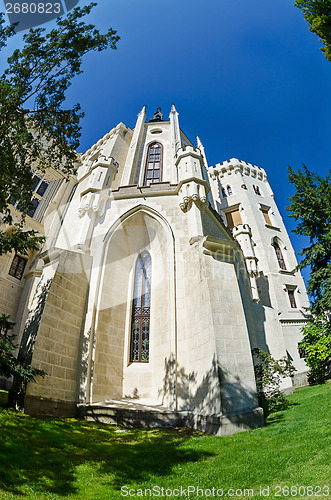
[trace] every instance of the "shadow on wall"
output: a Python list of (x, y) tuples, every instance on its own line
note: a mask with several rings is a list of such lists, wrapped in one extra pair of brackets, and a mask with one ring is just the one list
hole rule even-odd
[[(196, 372), (186, 373), (184, 368), (179, 368), (177, 374), (177, 391), (178, 397), (181, 401), (181, 407), (177, 410), (170, 410), (160, 406), (133, 408), (105, 405), (82, 406), (78, 408), (78, 416), (99, 422), (123, 426), (127, 428), (144, 427), (189, 427), (199, 429), (211, 434), (229, 434), (242, 430), (251, 429), (263, 425), (262, 410), (257, 407), (256, 393), (243, 385), (239, 377), (235, 377), (220, 367), (215, 356), (210, 369), (203, 378), (202, 383), (196, 386), (197, 376)], [(167, 400), (168, 391), (174, 391), (176, 386), (175, 377), (175, 359), (173, 354), (165, 362), (165, 371), (163, 387), (159, 394), (163, 402)], [(219, 412), (214, 411), (216, 407), (220, 408)]]
[(257, 281), (258, 287), (261, 293), (260, 297), (261, 303), (264, 306), (268, 307), (272, 307), (271, 305), (269, 289), (269, 285), (268, 276), (261, 274), (261, 275), (257, 277)]
[[(85, 325), (85, 319), (87, 316), (89, 298), (90, 292), (88, 284), (85, 300), (83, 316), (84, 320), (82, 322), (80, 334), (78, 357), (77, 372), (78, 372), (76, 390), (76, 401), (79, 403), (85, 403), (87, 394), (87, 387), (88, 373), (89, 361), (90, 347), (89, 347), (91, 336), (91, 326), (86, 335), (84, 335)], [(95, 345), (95, 336), (93, 336), (93, 341), (92, 352), (94, 351)], [(93, 365), (92, 368), (93, 371)]]
[[(244, 314), (249, 335), (251, 349), (258, 347), (268, 353), (270, 352), (266, 339), (265, 323), (266, 319), (265, 311), (265, 307), (271, 307), (268, 277), (263, 275), (258, 276), (256, 279), (257, 289), (261, 294), (260, 301), (256, 302), (249, 299), (251, 292), (249, 277), (246, 266), (239, 257), (236, 261), (235, 266)], [(240, 264), (237, 264), (238, 259)]]
[[(78, 366), (79, 374), (77, 378), (76, 397), (76, 401), (79, 403), (85, 403), (87, 394), (86, 393), (86, 388), (88, 377), (89, 353), (89, 344), (91, 333), (91, 327), (87, 333), (86, 338), (84, 336), (84, 327), (85, 323), (83, 321), (82, 326), (82, 330), (80, 335), (79, 354), (78, 358), (79, 362)], [(92, 350), (94, 350), (95, 344), (95, 339), (93, 347), (92, 345)], [(86, 308), (85, 313), (86, 315)], [(88, 293), (87, 296), (88, 299)], [(93, 371), (93, 365), (92, 368)]]
[[(49, 279), (44, 282), (39, 283), (36, 293), (36, 298), (29, 313), (23, 333), (20, 347), (18, 355), (18, 359), (27, 366), (31, 365), (34, 347), (36, 340), (39, 327), (45, 306), (48, 294), (52, 283), (52, 279)], [(22, 381), (19, 376), (15, 376), (12, 385), (10, 399), (10, 403), (23, 409), (24, 403), (24, 399), (27, 383)]]
[[(210, 370), (204, 376), (201, 383), (197, 386), (197, 373), (193, 371), (188, 374), (183, 367), (177, 369), (177, 384), (175, 378), (175, 368), (176, 362), (173, 353), (168, 359), (165, 359), (165, 369), (163, 387), (159, 392), (159, 397), (161, 397), (163, 403), (167, 395), (175, 391), (175, 386), (177, 385), (177, 397), (180, 402), (179, 411), (185, 411), (210, 415), (221, 413), (231, 419), (231, 414), (236, 415), (236, 422), (239, 413), (257, 409), (257, 399), (256, 392), (244, 387), (239, 377), (231, 374), (218, 363), (216, 355), (213, 358)], [(220, 407), (220, 412), (215, 412), (216, 407)]]
[(39, 283), (36, 293), (36, 304), (34, 300), (33, 306), (29, 313), (23, 333), (18, 357), (20, 361), (23, 361), (27, 364), (31, 364), (32, 359), (33, 351), (41, 319), (44, 309), (46, 302), (47, 297), (53, 280), (49, 279), (43, 283)]

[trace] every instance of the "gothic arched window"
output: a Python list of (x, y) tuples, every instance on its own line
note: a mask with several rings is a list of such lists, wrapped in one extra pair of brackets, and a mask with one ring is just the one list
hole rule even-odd
[(280, 269), (285, 270), (286, 270), (286, 267), (284, 259), (279, 244), (275, 241), (273, 244), (278, 262)]
[(134, 289), (134, 293), (132, 309), (131, 334), (130, 361), (133, 362), (149, 362), (149, 341), (150, 319), (151, 284), (151, 259), (149, 251), (145, 250), (139, 254), (137, 260), (135, 270)]
[(145, 171), (144, 180), (144, 185), (148, 186), (153, 183), (161, 182), (162, 174), (162, 144), (155, 142), (150, 145), (148, 149), (147, 156)]
[(230, 186), (227, 186), (227, 190), (228, 196), (232, 196), (233, 192), (232, 194), (232, 190)]

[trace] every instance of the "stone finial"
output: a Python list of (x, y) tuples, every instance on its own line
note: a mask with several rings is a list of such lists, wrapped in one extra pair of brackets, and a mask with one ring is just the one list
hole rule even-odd
[(198, 135), (196, 136), (197, 140), (197, 147), (200, 148), (204, 149), (203, 145)]
[(161, 111), (161, 107), (157, 107), (157, 109), (153, 116), (153, 117), (150, 121), (150, 122), (154, 122), (163, 121), (163, 113)]
[(142, 114), (145, 114), (146, 110), (146, 105), (145, 105), (141, 108), (143, 109), (139, 112), (138, 116)]
[(177, 113), (178, 115), (178, 113), (174, 104), (172, 104), (171, 107), (171, 113)]

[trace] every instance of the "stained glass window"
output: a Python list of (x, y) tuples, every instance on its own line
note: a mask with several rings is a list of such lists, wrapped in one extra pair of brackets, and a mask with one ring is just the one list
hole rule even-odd
[(132, 309), (131, 334), (131, 343), (130, 362), (149, 362), (149, 342), (150, 320), (151, 283), (151, 258), (149, 252), (145, 250), (138, 256), (136, 264), (134, 287), (134, 293)]
[(149, 146), (147, 156), (144, 181), (144, 185), (149, 185), (153, 183), (159, 182), (161, 181), (162, 159), (162, 145), (159, 143), (154, 143)]

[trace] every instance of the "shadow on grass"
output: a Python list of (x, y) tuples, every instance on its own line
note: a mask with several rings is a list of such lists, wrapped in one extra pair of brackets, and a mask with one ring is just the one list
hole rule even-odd
[(265, 423), (266, 426), (269, 426), (280, 422), (284, 420), (284, 412), (277, 412), (277, 413), (269, 415)]
[(163, 476), (169, 474), (175, 465), (198, 461), (214, 454), (187, 449), (180, 446), (194, 433), (187, 429), (165, 430), (135, 430), (117, 433), (115, 428), (105, 425), (90, 423), (84, 421), (68, 420), (39, 419), (6, 411), (0, 411), (0, 489), (18, 495), (23, 493), (23, 487), (29, 487), (41, 493), (51, 492), (65, 496), (77, 492), (74, 482), (76, 478), (75, 471), (79, 465), (90, 463), (97, 468), (98, 473), (111, 475), (112, 486), (119, 489), (122, 485), (147, 480), (152, 474)]
[(300, 403), (289, 401), (291, 400), (286, 399), (286, 403), (284, 405), (280, 405), (277, 411), (271, 412), (268, 416), (266, 420), (265, 425), (267, 426), (278, 423), (284, 420), (285, 415), (284, 413), (292, 407), (300, 405), (298, 404)]

